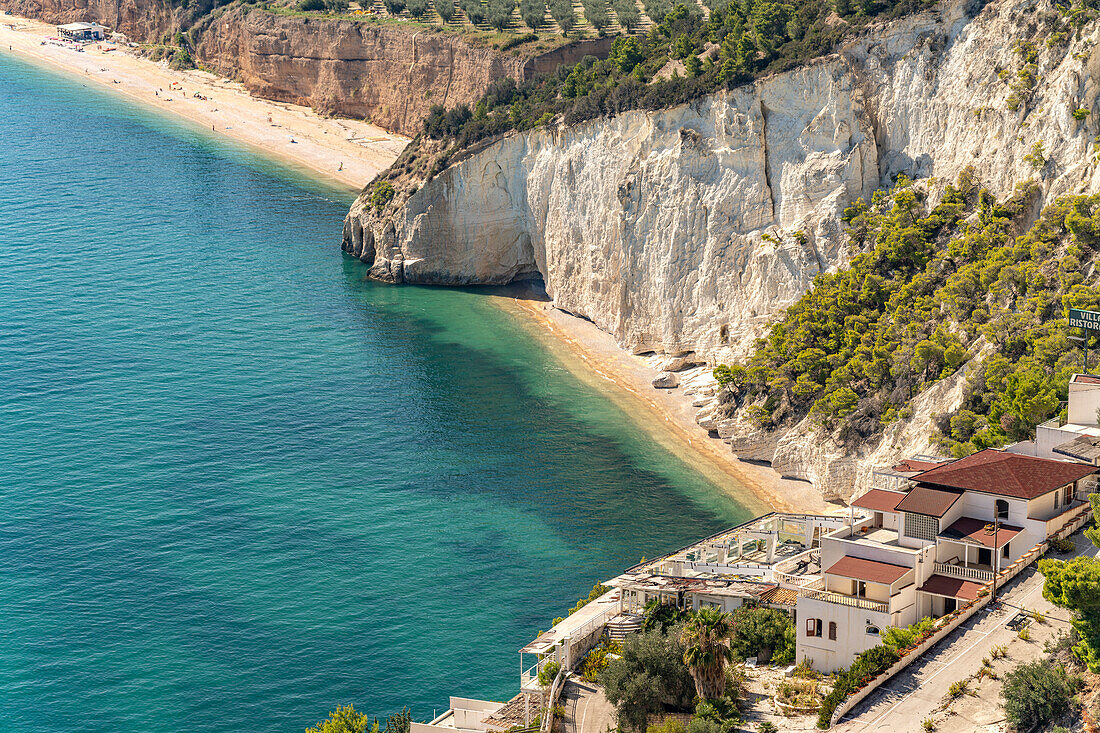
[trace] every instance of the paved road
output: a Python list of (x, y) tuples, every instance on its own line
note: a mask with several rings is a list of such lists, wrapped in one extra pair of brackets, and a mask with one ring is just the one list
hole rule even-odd
[[(1009, 660), (995, 665), (1000, 673), (1021, 663), (1044, 656), (1043, 642), (1069, 626), (1069, 613), (1064, 609), (1055, 607), (1042, 597), (1043, 577), (1033, 564), (1008, 584), (995, 607), (991, 604), (980, 611), (946, 639), (852, 710), (835, 730), (847, 733), (905, 733), (920, 731), (922, 721), (930, 717), (941, 723), (945, 691), (952, 682), (972, 676), (981, 666), (983, 658), (990, 657), (993, 645), (1010, 645)], [(997, 730), (1002, 724), (1003, 714), (999, 706), (999, 682), (986, 680), (981, 684), (978, 698), (963, 697), (954, 707), (950, 723), (945, 723), (939, 728), (957, 733), (975, 730)], [(1031, 625), (1032, 641), (1019, 641), (1017, 632), (1005, 625), (1024, 609), (1030, 611), (1036, 609), (1046, 615), (1046, 623)], [(1078, 554), (1096, 555), (1098, 551), (1080, 533), (1074, 537)]]
[(603, 733), (615, 729), (614, 708), (607, 700), (601, 688), (578, 678), (570, 678), (563, 689), (561, 699), (565, 714), (564, 721), (565, 733)]

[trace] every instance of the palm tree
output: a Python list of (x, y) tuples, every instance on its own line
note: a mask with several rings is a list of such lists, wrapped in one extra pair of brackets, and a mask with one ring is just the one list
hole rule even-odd
[(731, 615), (709, 607), (704, 607), (694, 614), (682, 630), (680, 640), (685, 647), (683, 661), (688, 667), (695, 684), (698, 696), (705, 699), (715, 699), (721, 697), (725, 690), (726, 682), (726, 667), (732, 656), (729, 641), (733, 632)]

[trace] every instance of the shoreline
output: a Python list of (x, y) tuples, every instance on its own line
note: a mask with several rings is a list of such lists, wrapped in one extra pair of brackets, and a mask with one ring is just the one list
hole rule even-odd
[(83, 52), (41, 42), (56, 33), (52, 25), (14, 15), (0, 16), (0, 50), (34, 64), (90, 81), (136, 101), (208, 128), (211, 134), (231, 138), (272, 157), (306, 169), (339, 186), (357, 193), (378, 173), (388, 167), (408, 143), (408, 139), (360, 120), (323, 117), (308, 108), (254, 97), (241, 84), (199, 69), (173, 71), (165, 64), (138, 57), (123, 47), (104, 51), (119, 44), (105, 42), (88, 44)]
[[(255, 97), (237, 83), (200, 70), (176, 71), (123, 50), (103, 51), (91, 43), (81, 52), (41, 42), (52, 34), (53, 25), (12, 15), (0, 22), (0, 46), (9, 45), (11, 53), (38, 65), (91, 81), (141, 103), (188, 120), (277, 159), (304, 168), (326, 180), (357, 192), (396, 159), (409, 140), (362, 121), (321, 117), (310, 109)], [(658, 390), (649, 383), (656, 374), (643, 360), (622, 350), (613, 338), (591, 323), (554, 308), (551, 303), (510, 297), (498, 301), (547, 336), (548, 345), (565, 366), (582, 378), (612, 383), (622, 399), (642, 408), (637, 414), (627, 409), (640, 427), (715, 483), (728, 496), (752, 511), (835, 511), (808, 482), (784, 478), (769, 467), (738, 460), (727, 446), (695, 423), (692, 399), (679, 389)], [(183, 91), (170, 88), (182, 84)]]
[(722, 440), (714, 438), (695, 422), (691, 398), (679, 389), (661, 390), (652, 387), (651, 380), (657, 373), (640, 358), (622, 350), (612, 337), (590, 322), (557, 309), (550, 302), (511, 297), (500, 299), (501, 304), (548, 336), (559, 348), (552, 350), (575, 375), (580, 371), (596, 380), (610, 382), (623, 397), (642, 407), (633, 417), (643, 429), (717, 484), (722, 491), (750, 510), (834, 513), (842, 506), (827, 502), (809, 482), (785, 478), (768, 466), (740, 461)]

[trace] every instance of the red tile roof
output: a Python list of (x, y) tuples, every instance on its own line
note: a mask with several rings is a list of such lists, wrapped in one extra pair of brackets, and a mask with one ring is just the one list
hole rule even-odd
[(904, 498), (897, 504), (897, 510), (930, 516), (942, 517), (959, 498), (962, 494), (939, 490), (923, 486), (917, 486), (908, 492)]
[(764, 592), (759, 596), (759, 600), (764, 603), (768, 603), (778, 605), (794, 606), (797, 604), (798, 592), (794, 590), (777, 586)]
[(895, 512), (898, 503), (905, 497), (905, 493), (876, 489), (872, 489), (867, 492), (852, 502), (852, 506), (876, 511)]
[(827, 569), (824, 573), (884, 584), (891, 584), (901, 578), (905, 573), (909, 572), (911, 568), (903, 566), (849, 556), (845, 556)]
[[(941, 532), (941, 536), (945, 538), (972, 542), (990, 548), (994, 548), (994, 523), (969, 517), (962, 517), (957, 520), (949, 527)], [(1001, 524), (996, 534), (997, 547), (1001, 547), (1009, 542), (1022, 531), (1022, 528), (1009, 525)]]
[(898, 464), (893, 466), (893, 470), (903, 473), (912, 473), (926, 471), (944, 465), (945, 462), (938, 462), (926, 461), (910, 458), (902, 461)]
[(1074, 374), (1071, 381), (1075, 383), (1100, 384), (1100, 377), (1094, 375), (1078, 374)]
[(920, 483), (957, 489), (979, 491), (996, 495), (1025, 499), (1033, 499), (1096, 472), (1097, 468), (1084, 464), (1040, 458), (993, 449), (987, 449), (947, 464), (918, 474), (914, 479)]
[(952, 597), (968, 601), (977, 600), (979, 590), (984, 586), (980, 583), (934, 574), (917, 590), (941, 596)]

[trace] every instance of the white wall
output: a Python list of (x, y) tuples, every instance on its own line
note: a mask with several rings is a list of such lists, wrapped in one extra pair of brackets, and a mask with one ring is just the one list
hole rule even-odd
[(1071, 378), (1068, 391), (1069, 395), (1067, 422), (1085, 425), (1097, 425), (1097, 410), (1100, 406), (1100, 385), (1074, 382)]
[[(982, 492), (966, 491), (960, 503), (966, 504), (964, 515), (992, 523), (996, 517), (995, 502), (999, 499), (1007, 501), (1009, 506), (1008, 518), (1002, 521), (1008, 524), (1023, 528), (1022, 532), (1011, 541), (1010, 548), (1009, 562), (1013, 561), (1025, 553), (1036, 544), (1046, 539), (1046, 522), (1030, 520), (1028, 517), (1032, 510), (1027, 500), (996, 496)], [(977, 562), (976, 550), (971, 549), (971, 562)], [(1054, 498), (1048, 497), (1050, 504)], [(1003, 557), (1001, 563), (1006, 562)]]
[(823, 537), (821, 545), (821, 563), (823, 571), (846, 555), (854, 557), (905, 566), (910, 568), (914, 567), (917, 555), (912, 550), (905, 548), (891, 547), (870, 542), (847, 541), (843, 538)]
[[(824, 672), (830, 672), (849, 666), (858, 654), (879, 644), (881, 640), (879, 635), (866, 633), (868, 626), (874, 626), (881, 631), (890, 625), (890, 618), (888, 614), (840, 605), (801, 596), (798, 600), (796, 619), (796, 663), (809, 659), (814, 669)], [(823, 632), (821, 637), (810, 637), (806, 635), (806, 619), (821, 618)], [(837, 623), (837, 637), (835, 641), (829, 639), (829, 622)]]

